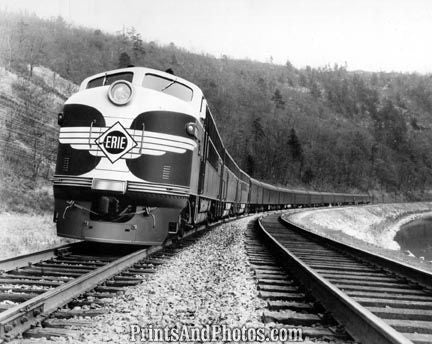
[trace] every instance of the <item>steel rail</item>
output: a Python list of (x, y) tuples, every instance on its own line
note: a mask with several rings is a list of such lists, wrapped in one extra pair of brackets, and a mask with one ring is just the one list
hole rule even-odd
[[(13, 338), (29, 329), (30, 327), (46, 318), (50, 314), (85, 292), (91, 290), (106, 280), (116, 275), (147, 257), (173, 244), (177, 240), (167, 239), (163, 245), (153, 246), (142, 249), (129, 254), (89, 272), (31, 299), (10, 308), (0, 313), (0, 340)], [(18, 257), (18, 259), (12, 258), (4, 262), (5, 269), (12, 267), (13, 270), (19, 265), (25, 265), (54, 257), (63, 250), (68, 250), (80, 243), (65, 245), (52, 249)], [(230, 222), (247, 215), (242, 215), (238, 217), (225, 219), (206, 225), (201, 225), (186, 232), (182, 238), (186, 238), (204, 230), (212, 228), (224, 223)]]
[(0, 261), (0, 271), (8, 271), (16, 269), (40, 262), (41, 261), (48, 260), (57, 256), (63, 252), (65, 253), (82, 245), (82, 242), (75, 243), (67, 244), (44, 250), (32, 253), (26, 254), (11, 258), (6, 259)]
[(312, 232), (303, 226), (291, 222), (281, 215), (280, 220), (283, 224), (296, 231), (301, 233), (306, 236), (315, 240), (319, 240), (321, 243), (328, 244), (337, 249), (339, 249), (351, 255), (373, 264), (378, 265), (390, 272), (398, 274), (417, 283), (425, 288), (432, 289), (432, 273), (423, 269), (409, 265), (405, 263), (374, 253), (355, 247), (348, 245), (336, 240), (327, 238), (318, 234)]
[(332, 284), (295, 256), (264, 228), (261, 217), (258, 221), (259, 228), (264, 236), (266, 241), (274, 248), (281, 257), (284, 265), (297, 279), (301, 280), (304, 285), (319, 302), (321, 302), (327, 309), (331, 311), (334, 318), (345, 326), (346, 331), (356, 340), (366, 344), (412, 344), (412, 342), (387, 324), (381, 319), (372, 313)]
[(62, 285), (27, 301), (17, 305), (0, 313), (0, 338), (12, 338), (28, 329), (34, 324), (46, 317), (50, 313), (67, 303), (72, 299), (87, 291), (92, 289), (105, 280), (115, 275), (145, 258), (150, 254), (161, 250), (163, 246), (154, 246), (154, 247), (143, 249), (122, 257), (95, 270), (85, 274)]

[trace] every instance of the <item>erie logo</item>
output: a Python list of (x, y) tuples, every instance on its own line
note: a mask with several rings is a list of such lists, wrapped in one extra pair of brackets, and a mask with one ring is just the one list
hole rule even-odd
[(103, 144), (108, 153), (114, 154), (117, 154), (123, 152), (126, 148), (127, 142), (127, 138), (122, 132), (118, 131), (116, 131), (109, 133), (105, 138)]
[(104, 132), (100, 137), (95, 140), (95, 142), (111, 162), (112, 163), (116, 162), (120, 158), (127, 153), (137, 145), (136, 141), (129, 134), (126, 130), (120, 123), (121, 122), (117, 122)]

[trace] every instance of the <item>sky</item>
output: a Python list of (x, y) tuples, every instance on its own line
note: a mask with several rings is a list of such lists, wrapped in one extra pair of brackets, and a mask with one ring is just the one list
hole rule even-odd
[(135, 27), (145, 41), (155, 41), (162, 45), (171, 43), (197, 53), (208, 53), (218, 57), (226, 55), (232, 58), (248, 58), (254, 60), (284, 64), (289, 60), (295, 67), (302, 68), (306, 66), (318, 67), (336, 63), (348, 66), (350, 70), (411, 72), (432, 73), (432, 1), (428, 0), (200, 0), (0, 0), (0, 9), (13, 12), (23, 10), (47, 18), (60, 15), (67, 21), (77, 25), (100, 29), (106, 32), (113, 33), (129, 27)]

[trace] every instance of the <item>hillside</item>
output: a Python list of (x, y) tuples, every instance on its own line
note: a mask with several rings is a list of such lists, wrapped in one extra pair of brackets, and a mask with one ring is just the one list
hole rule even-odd
[(52, 175), (56, 153), (56, 144), (58, 132), (57, 121), (57, 113), (61, 110), (64, 100), (77, 89), (76, 85), (62, 78), (55, 73), (43, 67), (35, 67), (31, 80), (0, 67), (0, 173), (0, 210), (27, 212), (49, 211), (52, 206), (51, 187), (49, 181)]
[[(284, 66), (245, 60), (234, 60), (225, 56), (218, 58), (208, 55), (192, 54), (172, 44), (163, 47), (154, 42), (144, 42), (139, 34), (132, 28), (114, 35), (91, 29), (71, 26), (60, 18), (45, 20), (32, 16), (23, 16), (0, 12), (0, 63), (9, 71), (19, 75), (60, 100), (73, 90), (60, 91), (55, 79), (37, 76), (38, 65), (48, 68), (57, 75), (76, 84), (88, 75), (130, 64), (140, 65), (164, 70), (171, 67), (178, 75), (198, 84), (207, 96), (226, 146), (240, 166), (252, 176), (281, 185), (328, 191), (370, 191), (381, 200), (427, 199), (432, 185), (432, 132), (432, 77), (428, 75), (389, 73), (349, 72), (345, 66), (297, 69), (288, 62)], [(30, 181), (47, 174), (55, 155), (55, 115), (60, 105), (55, 102), (45, 101), (35, 105), (41, 109), (37, 116), (42, 123), (49, 122), (43, 153), (46, 164), (45, 172), (35, 167), (26, 177)], [(15, 133), (17, 150), (21, 152), (31, 145), (21, 133)], [(23, 120), (22, 106), (13, 117)], [(8, 102), (1, 98), (0, 102), (3, 106)], [(42, 98), (31, 96), (33, 100)]]

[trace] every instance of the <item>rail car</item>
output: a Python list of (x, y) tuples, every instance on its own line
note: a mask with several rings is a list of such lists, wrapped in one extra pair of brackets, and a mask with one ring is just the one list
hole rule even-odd
[(101, 73), (87, 78), (81, 83), (79, 91), (67, 100), (58, 118), (60, 128), (57, 160), (53, 184), (55, 201), (54, 218), (59, 236), (93, 241), (145, 245), (161, 244), (169, 234), (181, 236), (184, 231), (198, 224), (244, 213), (292, 207), (338, 204), (360, 204), (369, 202), (369, 195), (357, 195), (298, 191), (271, 185), (252, 178), (242, 171), (225, 148), (204, 95), (196, 85), (170, 73), (142, 67), (131, 67)]

